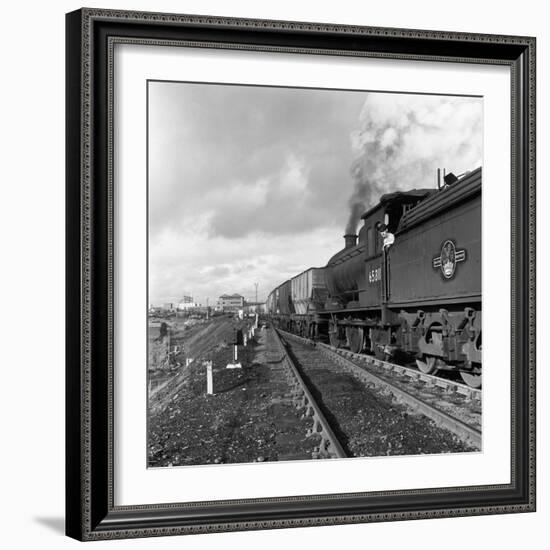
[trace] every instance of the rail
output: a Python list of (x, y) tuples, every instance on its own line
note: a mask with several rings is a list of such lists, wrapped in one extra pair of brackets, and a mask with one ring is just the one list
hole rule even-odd
[(293, 360), (290, 357), (285, 345), (281, 339), (278, 330), (274, 328), (275, 339), (282, 354), (282, 357), (287, 366), (292, 379), (291, 383), (299, 407), (306, 409), (305, 415), (309, 417), (314, 421), (308, 433), (308, 436), (317, 435), (321, 438), (318, 454), (319, 458), (345, 458), (347, 455), (338, 440), (321, 410), (310, 392)]
[[(415, 381), (419, 381), (429, 385), (442, 388), (449, 392), (455, 392), (474, 400), (481, 400), (482, 396), (482, 390), (468, 386), (454, 380), (442, 378), (435, 375), (425, 374), (416, 369), (382, 360), (372, 356), (353, 352), (349, 350), (334, 347), (318, 341), (315, 346), (328, 349), (342, 356), (360, 361), (367, 364), (371, 364), (409, 377)], [(305, 338), (285, 331), (281, 331), (287, 336), (306, 343), (314, 343), (311, 339)]]
[[(482, 435), (480, 431), (441, 410), (434, 407), (395, 385), (371, 372), (364, 367), (355, 363), (331, 346), (318, 342), (315, 346), (331, 359), (339, 364), (346, 370), (354, 374), (364, 382), (391, 392), (396, 399), (432, 420), (439, 426), (447, 429), (464, 441), (480, 449), (482, 445)], [(292, 339), (311, 345), (311, 340), (284, 331), (280, 331), (285, 338)], [(361, 360), (365, 357), (377, 363), (383, 363), (399, 368), (405, 368), (365, 356), (348, 352), (354, 356), (358, 355)], [(433, 376), (439, 384), (442, 379)], [(465, 386), (468, 390), (479, 391)]]

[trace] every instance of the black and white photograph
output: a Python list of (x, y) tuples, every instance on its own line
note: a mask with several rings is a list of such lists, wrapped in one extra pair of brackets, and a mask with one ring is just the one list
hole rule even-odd
[(253, 85), (234, 83), (147, 80), (147, 311), (143, 312), (147, 333), (147, 468), (157, 468), (246, 463), (482, 453), (482, 244), (483, 97), (475, 96)]

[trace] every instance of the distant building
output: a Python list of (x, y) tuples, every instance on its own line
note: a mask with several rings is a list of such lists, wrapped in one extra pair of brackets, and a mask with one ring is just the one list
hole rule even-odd
[(163, 303), (161, 307), (162, 310), (169, 311), (173, 311), (175, 308), (175, 304), (173, 303)]
[(224, 312), (234, 312), (244, 308), (244, 297), (238, 294), (234, 294), (230, 295), (225, 294), (220, 296), (218, 300), (217, 309)]
[(177, 309), (180, 310), (186, 310), (193, 309), (197, 307), (197, 303), (195, 303), (193, 297), (191, 296), (183, 296), (179, 303), (178, 304)]

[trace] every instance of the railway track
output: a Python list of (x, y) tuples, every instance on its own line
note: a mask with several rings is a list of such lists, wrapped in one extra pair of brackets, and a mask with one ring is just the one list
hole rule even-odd
[[(379, 367), (389, 372), (405, 376), (417, 382), (423, 383), (429, 386), (438, 387), (443, 389), (447, 392), (460, 394), (472, 400), (482, 401), (482, 390), (464, 384), (455, 380), (443, 378), (429, 374), (425, 374), (415, 368), (405, 366), (378, 359), (372, 356), (351, 352), (350, 350), (339, 348), (320, 342), (315, 342), (316, 346), (328, 349), (343, 356), (360, 362), (369, 365)], [(284, 331), (280, 331), (284, 336), (309, 344), (314, 344), (313, 340), (306, 338)]]
[(320, 343), (314, 344), (311, 340), (279, 330), (284, 342), (290, 345), (299, 344), (295, 351), (307, 368), (311, 369), (313, 363), (318, 362), (323, 369), (343, 372), (353, 376), (368, 388), (390, 395), (399, 403), (404, 405), (415, 414), (428, 418), (440, 429), (450, 432), (471, 450), (480, 450), (482, 445), (481, 428), (481, 392), (459, 383), (420, 373), (410, 368), (392, 364), (388, 362), (342, 350)]
[(316, 435), (320, 437), (320, 443), (318, 449), (315, 454), (314, 458), (345, 458), (347, 454), (338, 440), (324, 414), (311, 393), (295, 363), (288, 353), (286, 348), (281, 339), (277, 330), (274, 330), (275, 339), (288, 373), (288, 381), (293, 393), (293, 397), (297, 407), (305, 409), (304, 416), (311, 418), (312, 424), (307, 434), (309, 436)]

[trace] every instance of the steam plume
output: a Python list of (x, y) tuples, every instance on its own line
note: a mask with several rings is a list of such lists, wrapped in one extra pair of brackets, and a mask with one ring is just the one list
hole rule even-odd
[(362, 172), (361, 159), (357, 158), (352, 164), (351, 169), (351, 174), (354, 184), (352, 194), (348, 201), (350, 212), (346, 227), (345, 234), (355, 234), (359, 220), (364, 211), (370, 207), (371, 203), (371, 198), (373, 186), (366, 175)]
[(351, 174), (354, 185), (348, 203), (350, 211), (345, 233), (355, 233), (361, 215), (378, 201), (382, 194), (399, 190), (409, 190), (415, 188), (428, 188), (436, 186), (436, 170), (439, 166), (457, 174), (479, 167), (482, 162), (482, 100), (478, 98), (450, 97), (444, 96), (374, 93), (369, 93), (361, 111), (358, 130), (351, 135), (352, 148), (355, 157), (351, 167)]

